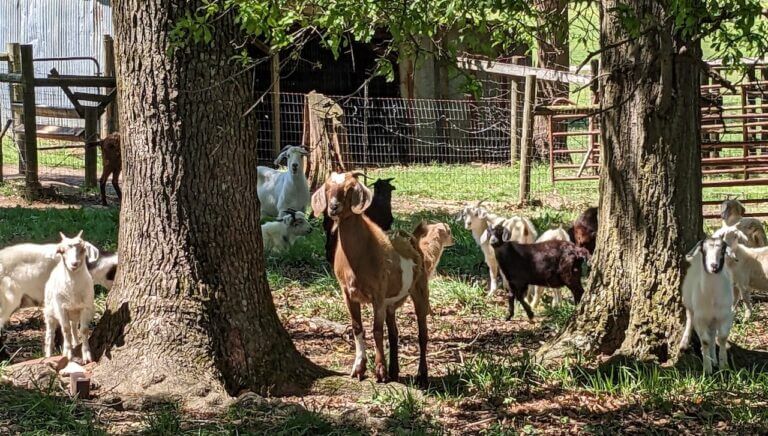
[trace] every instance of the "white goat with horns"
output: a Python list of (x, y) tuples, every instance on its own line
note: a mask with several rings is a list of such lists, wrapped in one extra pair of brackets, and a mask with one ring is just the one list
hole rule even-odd
[(285, 160), (289, 171), (283, 172), (264, 166), (257, 167), (257, 192), (260, 203), (260, 209), (261, 217), (277, 217), (280, 212), (291, 209), (304, 212), (310, 204), (310, 194), (308, 182), (304, 173), (304, 157), (309, 154), (308, 150), (301, 146), (286, 146), (277, 157), (274, 163), (278, 166)]

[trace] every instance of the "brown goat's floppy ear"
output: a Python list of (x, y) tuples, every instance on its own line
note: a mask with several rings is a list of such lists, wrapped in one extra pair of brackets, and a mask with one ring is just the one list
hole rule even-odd
[(326, 199), (325, 189), (325, 185), (321, 185), (314, 193), (311, 198), (311, 204), (314, 216), (318, 217), (322, 216), (327, 206)]
[(370, 206), (372, 202), (373, 196), (369, 188), (368, 188), (362, 183), (359, 182), (354, 185), (352, 192), (357, 196), (356, 200), (353, 200), (353, 203), (351, 207), (352, 212), (359, 215), (363, 213)]
[(426, 234), (428, 230), (427, 228), (427, 224), (426, 222), (422, 220), (416, 227), (413, 231), (412, 235), (417, 239), (419, 239)]

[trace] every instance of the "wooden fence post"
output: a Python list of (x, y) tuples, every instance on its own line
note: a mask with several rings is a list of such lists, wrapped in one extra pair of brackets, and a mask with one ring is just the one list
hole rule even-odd
[(33, 46), (29, 44), (20, 45), (20, 57), (23, 92), (23, 114), (24, 136), (24, 145), (26, 165), (25, 179), (26, 185), (27, 195), (31, 200), (37, 195), (40, 185), (38, 178), (37, 146), (35, 92), (33, 57)]
[[(102, 120), (102, 135), (106, 136), (108, 134), (119, 130), (119, 122), (118, 117), (119, 115), (118, 100), (116, 97), (107, 107)], [(104, 35), (103, 45), (104, 47), (104, 57), (105, 61), (104, 68), (104, 77), (115, 77), (116, 75), (114, 48), (114, 43), (113, 38), (109, 35)], [(109, 94), (112, 90), (112, 88), (105, 88), (105, 94)]]
[(520, 176), (519, 201), (522, 205), (528, 202), (530, 195), (530, 172), (531, 156), (530, 149), (532, 145), (534, 108), (536, 95), (536, 75), (526, 75), (525, 86), (524, 102), (522, 124), (522, 134), (520, 152)]
[(96, 107), (85, 107), (85, 127), (84, 131), (85, 147), (85, 172), (84, 176), (85, 180), (85, 188), (93, 188), (96, 186), (97, 166), (97, 147), (91, 144), (99, 140), (98, 128), (99, 112)]
[(271, 69), (272, 91), (272, 123), (273, 145), (273, 158), (277, 158), (281, 150), (281, 134), (280, 87), (280, 61), (279, 54), (276, 50), (271, 57)]
[[(18, 126), (23, 125), (23, 108), (19, 106), (23, 99), (23, 88), (21, 84), (17, 84), (9, 83), (9, 92), (13, 122), (14, 130)], [(21, 47), (19, 43), (7, 43), (7, 51), (9, 56), (8, 65), (9, 73), (14, 73), (21, 74)], [(24, 134), (19, 132), (13, 131), (13, 139), (16, 145), (18, 152), (18, 169), (20, 175), (26, 173), (26, 166)]]
[(510, 78), (510, 166), (514, 166), (516, 159), (517, 161), (518, 139), (517, 127), (518, 123), (517, 107), (518, 97), (518, 86), (517, 82), (514, 78)]

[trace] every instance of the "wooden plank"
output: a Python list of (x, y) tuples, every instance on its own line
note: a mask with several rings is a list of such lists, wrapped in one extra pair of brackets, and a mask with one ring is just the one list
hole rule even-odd
[(525, 82), (524, 101), (522, 124), (522, 132), (520, 156), (520, 174), (519, 201), (522, 205), (528, 202), (530, 192), (530, 172), (531, 154), (529, 150), (532, 146), (534, 107), (536, 95), (536, 82), (537, 76), (533, 75), (528, 75)]
[(40, 87), (58, 87), (62, 86), (77, 87), (99, 87), (112, 88), (116, 87), (116, 81), (115, 77), (74, 76), (68, 76), (50, 77), (44, 78), (35, 78), (35, 86)]
[(0, 82), (15, 83), (21, 83), (22, 79), (22, 78), (21, 74), (15, 73), (0, 73)]
[[(79, 119), (81, 118), (74, 108), (59, 107), (42, 105), (36, 105), (36, 115), (39, 117), (61, 118), (70, 119)], [(23, 107), (21, 103), (11, 103), (12, 110), (22, 110)]]
[(474, 59), (463, 57), (457, 57), (457, 63), (460, 68), (464, 69), (517, 77), (526, 77), (533, 74), (537, 79), (542, 80), (587, 85), (592, 81), (591, 77), (572, 73), (565, 71), (554, 70), (507, 63), (502, 63), (488, 60)]
[(108, 95), (88, 93), (78, 92), (74, 92), (73, 97), (79, 101), (85, 101), (101, 103), (107, 103), (112, 99)]
[[(62, 85), (61, 88), (62, 92), (66, 95), (70, 102), (81, 117), (85, 116), (84, 108), (80, 103), (78, 99), (75, 98), (73, 93), (67, 85)], [(50, 70), (49, 76), (53, 78), (58, 78), (59, 74), (55, 67)]]
[[(84, 129), (77, 127), (67, 127), (47, 125), (36, 125), (36, 132), (38, 137), (44, 139), (72, 141), (82, 141), (83, 137)], [(23, 135), (26, 133), (23, 125), (14, 127), (14, 133)]]
[(0, 61), (9, 61), (10, 59), (10, 57), (9, 53), (5, 52), (0, 52)]

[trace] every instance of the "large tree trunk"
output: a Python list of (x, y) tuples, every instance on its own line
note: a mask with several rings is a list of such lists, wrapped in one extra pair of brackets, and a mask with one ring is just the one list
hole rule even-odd
[(241, 116), (251, 103), (248, 75), (242, 75), (240, 66), (232, 62), (238, 29), (231, 15), (217, 20), (211, 45), (193, 44), (168, 56), (169, 32), (177, 19), (197, 10), (204, 2), (179, 0), (124, 0), (113, 3), (125, 181), (119, 236), (120, 269), (104, 315), (91, 340), (98, 355), (104, 354), (94, 374), (104, 392), (125, 396), (169, 396), (182, 399), (187, 407), (204, 407), (220, 403), (243, 389), (280, 391), (291, 390), (316, 373), (314, 368), (297, 352), (277, 316), (265, 275), (256, 185), (256, 133), (253, 118)]
[[(537, 41), (538, 39), (537, 62), (537, 67), (557, 70), (568, 71), (570, 63), (569, 40), (568, 0), (536, 0), (535, 5), (539, 15)], [(550, 137), (550, 128), (547, 116), (536, 116), (534, 120), (533, 144), (534, 148), (534, 158), (541, 160), (547, 160), (549, 155)], [(542, 104), (550, 105), (568, 100), (569, 94), (569, 84), (562, 82), (554, 82), (538, 81), (538, 98)], [(552, 137), (553, 149), (558, 150), (567, 149), (565, 137)], [(562, 123), (556, 123), (552, 132), (560, 132), (566, 130)], [(569, 155), (558, 155), (556, 160), (569, 160)]]
[[(541, 351), (540, 357), (555, 358), (576, 350), (590, 354), (624, 355), (639, 359), (664, 361), (676, 358), (683, 317), (680, 293), (684, 253), (693, 246), (702, 233), (701, 192), (698, 98), (700, 48), (674, 35), (658, 1), (650, 0), (634, 0), (627, 3), (643, 23), (662, 23), (642, 36), (604, 52), (602, 58), (602, 124), (599, 229), (589, 288), (573, 319), (555, 341)], [(618, 5), (617, 1), (602, 1), (605, 14), (602, 20), (601, 46), (608, 47), (628, 37), (621, 22), (610, 10)]]

